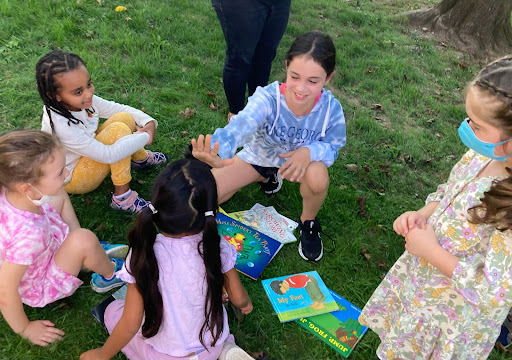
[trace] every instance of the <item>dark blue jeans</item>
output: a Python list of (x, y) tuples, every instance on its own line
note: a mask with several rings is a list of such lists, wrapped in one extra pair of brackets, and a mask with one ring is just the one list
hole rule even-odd
[(268, 83), (272, 62), (275, 57), (277, 48), (287, 26), (290, 10), (291, 0), (211, 0), (212, 4), (216, 11), (226, 42), (226, 55), (223, 72), (223, 80), (224, 88), (229, 105), (229, 111), (236, 114), (244, 108), (246, 88), (248, 88), (249, 96), (253, 94), (257, 86), (264, 86)]

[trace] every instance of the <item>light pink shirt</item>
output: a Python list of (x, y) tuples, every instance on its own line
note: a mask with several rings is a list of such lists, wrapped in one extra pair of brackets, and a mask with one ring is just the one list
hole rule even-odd
[[(199, 333), (204, 321), (204, 307), (206, 295), (206, 283), (204, 262), (198, 251), (198, 244), (202, 239), (202, 233), (181, 238), (168, 238), (158, 233), (154, 247), (159, 269), (159, 288), (162, 295), (164, 314), (162, 325), (157, 335), (146, 340), (150, 344), (158, 351), (172, 356), (181, 357), (204, 349), (199, 340)], [(225, 273), (234, 267), (236, 256), (236, 250), (223, 239), (219, 237), (221, 252), (222, 273)], [(123, 268), (115, 274), (123, 280), (130, 283), (135, 283), (134, 279), (128, 272), (131, 255), (129, 253)], [(229, 328), (226, 311), (224, 309), (224, 330), (217, 343), (221, 345), (229, 334)], [(207, 345), (211, 344), (212, 337), (209, 331), (204, 334), (204, 341)]]

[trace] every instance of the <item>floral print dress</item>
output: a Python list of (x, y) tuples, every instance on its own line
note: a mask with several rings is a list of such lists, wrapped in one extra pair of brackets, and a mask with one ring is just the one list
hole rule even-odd
[(467, 220), (467, 210), (478, 203), (497, 177), (476, 177), (491, 160), (469, 150), (454, 167), (447, 182), (439, 186), (436, 192), (428, 196), (426, 202), (438, 201), (439, 205), (428, 221), (434, 228), (440, 245), (446, 250), (460, 258), (451, 278), (447, 277), (426, 261), (405, 251), (390, 270), (365, 306), (359, 319), (360, 323), (369, 327), (379, 335), (381, 342), (376, 352), (380, 359), (455, 359), (464, 360), (487, 359), (499, 334), (501, 325), (512, 306), (512, 231), (501, 232), (489, 225), (474, 225)]

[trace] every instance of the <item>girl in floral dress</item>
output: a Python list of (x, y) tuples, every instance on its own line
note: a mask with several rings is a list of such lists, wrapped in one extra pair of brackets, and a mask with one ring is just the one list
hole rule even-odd
[(382, 340), (376, 352), (380, 359), (487, 359), (499, 334), (500, 327), (512, 305), (512, 173), (512, 139), (512, 55), (488, 64), (467, 87), (466, 110), (468, 116), (459, 127), (459, 134), (464, 144), (471, 148), (453, 168), (447, 182), (439, 186), (436, 192), (428, 196), (424, 207), (417, 211), (408, 211), (398, 217), (393, 224), (394, 230), (405, 238), (406, 250), (391, 269), (365, 306), (359, 319), (360, 323), (373, 329)]

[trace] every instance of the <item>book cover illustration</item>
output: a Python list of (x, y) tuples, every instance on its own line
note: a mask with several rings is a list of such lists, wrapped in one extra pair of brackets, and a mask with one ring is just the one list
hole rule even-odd
[(262, 284), (267, 295), (280, 321), (285, 322), (300, 318), (312, 316), (338, 310), (338, 306), (333, 297), (316, 271), (308, 272), (262, 280)]
[(90, 312), (94, 317), (101, 325), (105, 326), (104, 321), (104, 314), (106, 309), (109, 304), (115, 300), (121, 299), (121, 300), (126, 298), (127, 284), (125, 284), (118, 289), (107, 298), (99, 304), (93, 308)]
[(357, 307), (336, 293), (329, 289), (329, 291), (339, 306), (339, 310), (316, 316), (305, 318), (296, 319), (297, 323), (327, 344), (344, 357), (348, 357), (359, 341), (366, 332), (368, 328), (360, 324), (358, 320), (361, 310)]
[[(278, 212), (279, 215), (284, 221), (291, 233), (292, 232), (298, 227), (298, 222), (294, 221), (283, 215), (279, 213)], [(253, 207), (249, 210), (253, 210), (261, 208), (265, 208), (266, 207), (258, 203), (257, 203), (253, 205)], [(266, 208), (272, 208), (274, 207), (270, 206)]]
[(228, 215), (234, 219), (254, 228), (266, 235), (284, 244), (296, 241), (297, 240), (292, 231), (290, 231), (287, 223), (279, 213), (272, 206), (266, 207), (261, 206), (247, 210), (229, 213)]
[(274, 239), (262, 233), (257, 230), (238, 221), (218, 211), (216, 219), (218, 232), (221, 236), (234, 246), (237, 252), (237, 257), (235, 267), (237, 270), (255, 280), (259, 277), (263, 270), (281, 248), (282, 244)]

